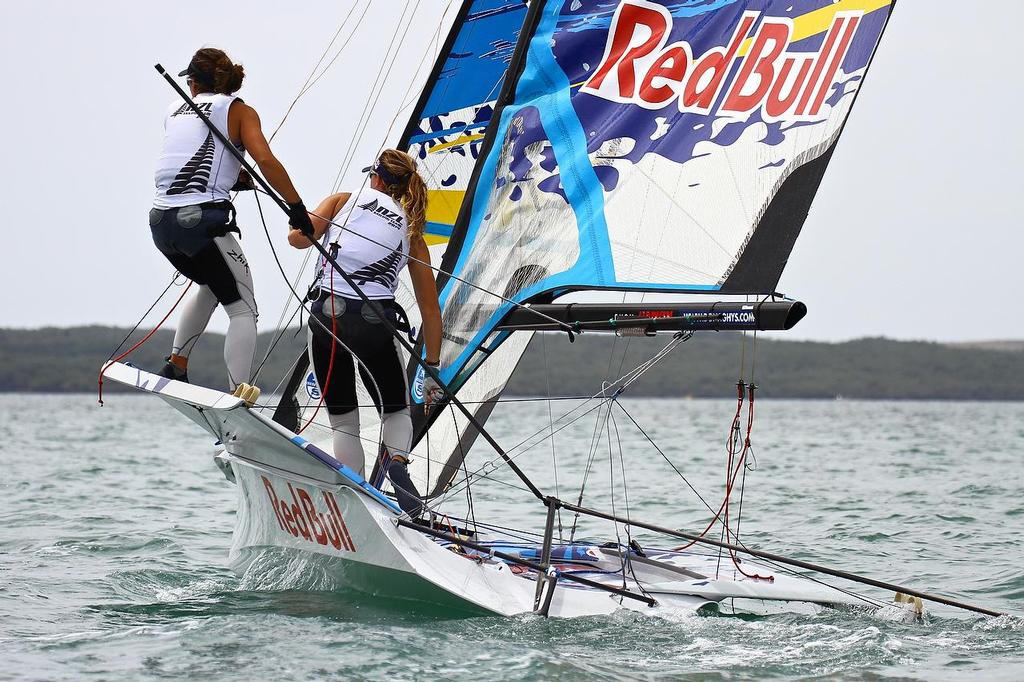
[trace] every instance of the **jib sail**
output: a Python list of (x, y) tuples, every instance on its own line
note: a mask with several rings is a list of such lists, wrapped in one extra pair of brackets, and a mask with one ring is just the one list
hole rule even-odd
[[(601, 289), (678, 292), (771, 293), (776, 286), (892, 10), (889, 0), (714, 0), (665, 2), (588, 0), (532, 2), (504, 95), (497, 103), (444, 259), (444, 268), (463, 280), (440, 278), (445, 337), (441, 372), (463, 401), (486, 415), (519, 360), (529, 336), (495, 330), (512, 307), (494, 299), (494, 292), (520, 302), (544, 300), (572, 290)], [(459, 415), (450, 408), (422, 430), (414, 474), (432, 495), (442, 491), (474, 437)]]

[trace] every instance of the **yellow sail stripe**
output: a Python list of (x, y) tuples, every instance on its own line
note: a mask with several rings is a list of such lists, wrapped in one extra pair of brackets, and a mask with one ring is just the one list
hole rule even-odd
[(426, 215), (426, 221), (450, 225), (454, 225), (465, 194), (465, 190), (427, 190), (428, 200)]
[(461, 136), (452, 141), (434, 146), (429, 149), (427, 153), (434, 153), (450, 147), (462, 145), (484, 137), (484, 133), (479, 133), (475, 134), (470, 134)]
[[(794, 27), (791, 42), (796, 42), (827, 31), (831, 25), (837, 12), (862, 11), (866, 14), (890, 5), (893, 0), (840, 0), (830, 5), (793, 18)], [(743, 56), (747, 54), (754, 38), (748, 38), (741, 47), (739, 55)]]

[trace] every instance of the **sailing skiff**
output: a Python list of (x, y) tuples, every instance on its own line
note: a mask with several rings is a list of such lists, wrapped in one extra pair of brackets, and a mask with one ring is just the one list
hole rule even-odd
[[(435, 265), (445, 338), (437, 380), (447, 387), (445, 401), (428, 411), (422, 407), (425, 366), (420, 346), (404, 339), (416, 434), (410, 471), (428, 510), (421, 520), (401, 513), (379, 458), (366, 480), (328, 454), (331, 432), (316, 417), (322, 398), (305, 353), (296, 358), (277, 405), (263, 410), (217, 390), (175, 382), (119, 362), (106, 365), (102, 376), (159, 397), (204, 429), (219, 444), (215, 462), (238, 490), (238, 514), (229, 561), (238, 573), (259, 573), (283, 562), (317, 578), (317, 585), (445, 604), (457, 609), (507, 615), (533, 612), (562, 617), (607, 613), (619, 608), (678, 608), (730, 612), (880, 603), (785, 569), (799, 566), (850, 579), (850, 574), (746, 548), (728, 504), (749, 451), (754, 389), (740, 365), (737, 412), (730, 431), (725, 499), (709, 525), (721, 541), (614, 515), (575, 504), (544, 494), (486, 430), (485, 423), (535, 332), (612, 333), (624, 337), (672, 334), (667, 346), (621, 376), (595, 377), (595, 443), (599, 444), (618, 396), (695, 332), (788, 330), (807, 313), (803, 305), (776, 293), (776, 287), (894, 7), (890, 0), (721, 0), (711, 1), (464, 0), (396, 147), (416, 157), (429, 190), (427, 238)], [(495, 453), (493, 463), (510, 468), (548, 514), (539, 542), (493, 533), (495, 527), (445, 514), (449, 493), (472, 480), (487, 480), (487, 467), (470, 472), (464, 462), (477, 437)], [(691, 542), (685, 549), (643, 547), (634, 540), (599, 543), (556, 538), (552, 521), (559, 508)], [(363, 409), (361, 437), (379, 445), (377, 414)], [(411, 288), (403, 281), (398, 301), (413, 312)], [(552, 440), (571, 412), (548, 424)], [(604, 293), (581, 303), (570, 296), (581, 291)], [(331, 259), (324, 245), (316, 245), (322, 268)]]
[[(214, 458), (226, 477), (238, 486), (237, 519), (229, 563), (241, 575), (252, 569), (254, 562), (296, 562), (322, 588), (343, 588), (444, 605), (465, 611), (510, 615), (538, 612), (558, 618), (609, 613), (621, 607), (646, 609), (652, 606), (692, 609), (714, 607), (729, 612), (765, 612), (768, 602), (797, 602), (827, 605), (865, 605), (864, 600), (818, 582), (777, 574), (772, 581), (748, 579), (735, 569), (722, 569), (714, 553), (645, 550), (577, 544), (553, 546), (544, 573), (524, 566), (542, 560), (543, 545), (474, 537), (475, 550), (448, 540), (440, 540), (398, 523), (405, 517), (395, 502), (320, 448), (249, 407), (241, 399), (219, 391), (173, 381), (119, 362), (106, 369), (105, 377), (159, 397), (207, 431), (224, 447)], [(609, 589), (604, 590), (572, 582), (572, 576), (589, 578)], [(744, 562), (745, 569), (767, 573), (774, 570)], [(630, 554), (627, 576), (623, 576), (623, 552)], [(496, 554), (522, 559), (521, 563), (500, 558)]]

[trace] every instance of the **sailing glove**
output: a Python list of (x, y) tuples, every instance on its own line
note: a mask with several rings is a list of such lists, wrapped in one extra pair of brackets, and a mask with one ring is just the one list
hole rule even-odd
[(433, 377), (426, 375), (423, 381), (423, 393), (425, 405), (429, 406), (443, 399), (444, 395), (444, 391)]
[(288, 203), (289, 211), (289, 225), (293, 228), (298, 230), (307, 237), (312, 238), (314, 234), (314, 229), (309, 217), (307, 210), (301, 200), (294, 203)]
[(241, 169), (235, 184), (229, 189), (232, 192), (250, 191), (255, 189), (251, 175), (246, 170)]

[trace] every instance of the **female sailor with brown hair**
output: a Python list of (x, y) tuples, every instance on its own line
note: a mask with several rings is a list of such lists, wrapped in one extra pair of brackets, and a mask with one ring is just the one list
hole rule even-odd
[[(360, 439), (354, 364), (349, 351), (359, 360), (359, 372), (383, 420), (383, 444), (391, 458), (387, 469), (402, 509), (415, 516), (421, 504), (406, 467), (413, 434), (405, 370), (398, 344), (380, 318), (381, 314), (395, 320), (394, 296), (402, 268), (408, 266), (421, 319), (427, 363), (437, 368), (440, 361), (441, 319), (435, 280), (423, 235), (427, 198), (425, 185), (416, 170), (415, 160), (404, 152), (388, 148), (369, 169), (371, 185), (356, 196), (343, 192), (326, 197), (313, 212), (313, 238), (322, 239), (336, 262), (374, 304), (368, 306), (324, 257), (317, 262), (318, 280), (309, 328), (309, 349), (334, 435), (334, 455), (347, 466), (363, 475), (366, 463)], [(300, 249), (313, 245), (299, 230), (293, 229), (289, 234), (289, 244)], [(424, 384), (424, 399), (428, 405), (439, 396), (438, 386), (428, 377)]]
[[(229, 195), (233, 189), (251, 189), (237, 159), (185, 102), (172, 103), (165, 116), (163, 145), (155, 176), (156, 194), (149, 218), (154, 243), (179, 272), (200, 286), (184, 306), (167, 362), (160, 375), (187, 382), (187, 360), (218, 304), (223, 305), (230, 319), (224, 351), (231, 391), (249, 382), (256, 341), (257, 310), (248, 261), (232, 232), (239, 233)], [(309, 217), (287, 173), (271, 151), (261, 129), (258, 113), (235, 95), (244, 78), (244, 69), (217, 48), (202, 48), (195, 53), (187, 68), (178, 75), (185, 76), (198, 109), (238, 148), (250, 154), (267, 180), (289, 205), (290, 224), (302, 231), (313, 233)]]

